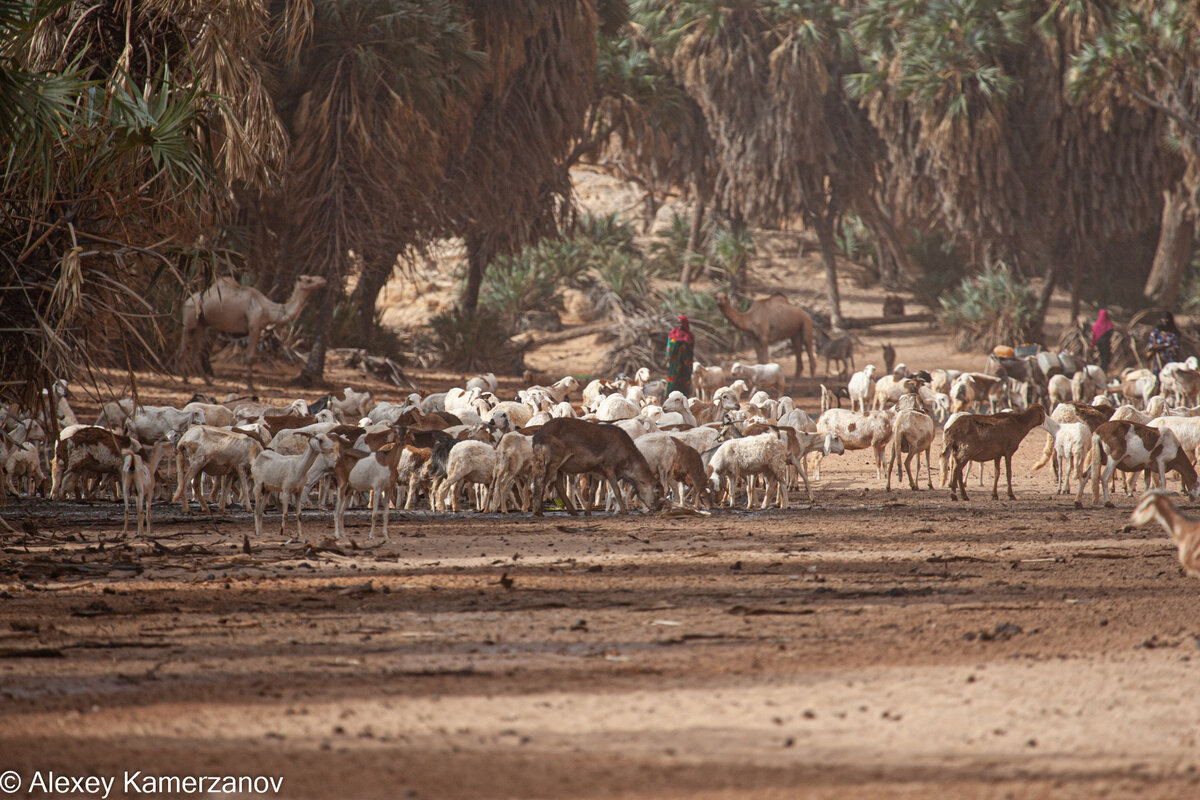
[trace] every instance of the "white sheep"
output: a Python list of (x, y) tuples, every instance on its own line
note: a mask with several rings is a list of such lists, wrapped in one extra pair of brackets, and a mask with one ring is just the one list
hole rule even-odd
[(521, 511), (530, 511), (530, 495), (532, 479), (532, 437), (520, 433), (513, 432), (504, 435), (496, 447), (494, 472), (488, 499), (488, 512), (508, 513), (508, 495), (515, 486)]
[(723, 368), (719, 366), (704, 366), (698, 361), (693, 362), (692, 384), (699, 399), (704, 400), (711, 398), (712, 392), (724, 384), (725, 376)]
[(3, 461), (6, 485), (13, 494), (19, 496), (18, 481), (24, 484), (25, 496), (32, 496), (36, 490), (45, 493), (46, 477), (42, 468), (37, 447), (32, 442), (23, 441), (14, 444)]
[[(849, 393), (852, 412), (857, 408), (865, 416), (867, 412), (867, 399), (873, 395), (874, 379), (876, 368), (873, 364), (868, 364), (864, 369), (854, 373), (849, 382), (847, 388)], [(840, 410), (835, 408), (829, 410)]]
[[(898, 467), (900, 453), (907, 453), (902, 467), (907, 471), (911, 490), (918, 490), (921, 451), (925, 452), (927, 483), (930, 490), (934, 488), (932, 484), (930, 454), (935, 434), (935, 425), (933, 419), (927, 414), (910, 408), (897, 412), (893, 425), (891, 456), (888, 468), (887, 490), (891, 492), (891, 477), (893, 467)], [(915, 455), (917, 463), (916, 476), (912, 470), (910, 464)], [(903, 474), (898, 471), (898, 478), (902, 478)]]
[(604, 421), (613, 421), (637, 417), (640, 409), (638, 405), (618, 394), (612, 394), (602, 399), (596, 412), (597, 419)]
[(1081, 509), (1083, 492), (1087, 481), (1084, 467), (1091, 451), (1092, 437), (1091, 429), (1086, 423), (1080, 422), (1059, 423), (1048, 416), (1042, 426), (1054, 435), (1054, 449), (1059, 469), (1057, 494), (1070, 494), (1070, 481), (1073, 474), (1077, 480), (1077, 493), (1075, 506)]
[(877, 479), (883, 479), (884, 454), (893, 432), (893, 411), (871, 411), (864, 414), (860, 414), (851, 410), (834, 408), (825, 411), (817, 421), (817, 432), (836, 434), (843, 443), (845, 450), (873, 448)]
[(460, 487), (465, 481), (475, 486), (481, 485), (485, 488), (482, 495), (478, 489), (474, 488), (476, 510), (481, 510), (485, 506), (486, 488), (492, 484), (496, 468), (496, 451), (490, 444), (471, 440), (464, 440), (454, 445), (448, 455), (446, 463), (446, 476), (435, 488), (433, 494), (434, 511), (444, 511), (447, 496), (449, 496), (453, 513), (458, 511), (458, 496)]
[(263, 450), (251, 462), (250, 472), (253, 488), (255, 527), (256, 537), (262, 538), (262, 520), (265, 507), (265, 494), (272, 492), (278, 493), (281, 510), (280, 535), (284, 536), (289, 499), (296, 495), (297, 536), (303, 536), (301, 518), (309, 469), (320, 455), (332, 456), (335, 452), (334, 442), (324, 434), (307, 434), (307, 445), (304, 453), (297, 455), (285, 455), (269, 450)]
[[(759, 435), (729, 440), (721, 444), (712, 456), (708, 466), (713, 492), (719, 492), (723, 483), (728, 487), (728, 504), (731, 508), (734, 504), (738, 480), (753, 475), (763, 475), (766, 481), (766, 490), (761, 508), (766, 508), (770, 501), (773, 489), (777, 497), (780, 509), (787, 509), (787, 452), (777, 433), (773, 431)], [(753, 505), (753, 489), (747, 482), (747, 509)]]
[(169, 440), (162, 440), (154, 445), (148, 458), (144, 458), (134, 448), (122, 449), (123, 460), (121, 478), (124, 513), (123, 535), (128, 529), (129, 501), (132, 494), (134, 501), (137, 536), (149, 535), (151, 526), (151, 507), (154, 494), (156, 473), (159, 463), (173, 445)]
[(142, 406), (134, 409), (131, 415), (124, 421), (125, 433), (142, 443), (153, 443), (162, 440), (170, 432), (182, 433), (192, 427), (206, 424), (205, 412), (201, 409), (182, 410), (171, 407), (149, 406)]
[(744, 379), (752, 390), (760, 387), (773, 389), (777, 397), (784, 396), (786, 381), (782, 366), (774, 362), (756, 365), (745, 365), (737, 361), (730, 367), (730, 375), (736, 379)]
[(1061, 403), (1071, 402), (1076, 399), (1075, 389), (1073, 388), (1072, 381), (1064, 375), (1060, 374), (1056, 374), (1049, 379), (1048, 384), (1048, 388), (1050, 407), (1052, 408)]

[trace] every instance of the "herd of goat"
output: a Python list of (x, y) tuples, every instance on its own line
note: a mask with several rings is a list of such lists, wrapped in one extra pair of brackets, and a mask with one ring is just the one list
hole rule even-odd
[[(1011, 458), (1025, 437), (1038, 426), (1048, 433), (1037, 469), (1053, 462), (1060, 493), (1070, 494), (1072, 478), (1079, 507), (1088, 481), (1108, 505), (1115, 471), (1142, 473), (1165, 491), (1168, 471), (1176, 472), (1190, 497), (1200, 497), (1194, 463), (1200, 449), (1200, 366), (1195, 359), (1112, 377), (1068, 354), (1042, 353), (1024, 358), (990, 357), (983, 372), (911, 371), (903, 363), (878, 378), (873, 364), (852, 375), (845, 387), (822, 386), (822, 414), (814, 420), (783, 393), (779, 365), (694, 366), (694, 397), (671, 391), (642, 368), (633, 376), (582, 383), (573, 376), (520, 390), (512, 400), (499, 399), (495, 375), (480, 375), (449, 391), (387, 402), (348, 387), (310, 404), (300, 399), (285, 407), (263, 404), (255, 398), (194, 396), (183, 408), (139, 405), (128, 399), (105, 403), (95, 424), (80, 424), (70, 406), (64, 381), (46, 389), (40, 410), (0, 409), (0, 463), (4, 471), (2, 496), (45, 494), (56, 500), (108, 494), (134, 506), (138, 533), (149, 532), (151, 503), (174, 487), (170, 500), (188, 514), (192, 498), (206, 513), (213, 502), (222, 510), (236, 496), (254, 515), (259, 536), (268, 503), (279, 508), (281, 534), (292, 506), (299, 533), (304, 505), (333, 506), (335, 537), (344, 536), (346, 510), (354, 503), (371, 505), (371, 538), (381, 509), (386, 539), (390, 507), (458, 511), (464, 496), (476, 511), (541, 513), (549, 500), (571, 513), (598, 505), (626, 512), (634, 503), (653, 511), (669, 503), (701, 510), (744, 498), (749, 509), (762, 491), (761, 507), (787, 508), (789, 491), (802, 489), (811, 502), (822, 456), (870, 448), (878, 477), (891, 490), (893, 472), (917, 491), (923, 452), (927, 487), (933, 489), (931, 454), (938, 429), (942, 431), (941, 481), (955, 499), (965, 499), (970, 462), (994, 463), (993, 498), (998, 498), (1000, 465), (1003, 460), (1012, 499)], [(1200, 531), (1188, 539), (1191, 523), (1152, 491), (1134, 513), (1138, 523), (1157, 519), (1177, 538), (1186, 567), (1200, 559)]]

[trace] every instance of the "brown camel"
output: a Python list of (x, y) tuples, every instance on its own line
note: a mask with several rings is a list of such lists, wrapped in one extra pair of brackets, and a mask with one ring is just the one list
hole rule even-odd
[(203, 293), (188, 295), (182, 306), (182, 331), (179, 352), (181, 374), (184, 384), (188, 381), (188, 369), (191, 362), (197, 355), (195, 351), (198, 334), (206, 327), (229, 334), (248, 336), (244, 355), (247, 371), (247, 385), (252, 389), (252, 366), (263, 331), (278, 324), (292, 321), (299, 315), (310, 293), (326, 284), (325, 278), (311, 275), (299, 275), (290, 296), (285, 304), (274, 303), (256, 289), (244, 286), (227, 277), (217, 278)]
[(781, 294), (774, 294), (765, 299), (754, 301), (746, 312), (740, 312), (729, 303), (726, 293), (716, 294), (717, 304), (727, 319), (736, 327), (748, 333), (754, 338), (756, 355), (759, 363), (767, 363), (769, 359), (768, 348), (771, 342), (786, 339), (792, 341), (796, 357), (796, 377), (803, 375), (803, 350), (807, 350), (811, 371), (815, 376), (816, 362), (814, 351), (814, 326), (812, 318), (802, 309), (793, 305)]

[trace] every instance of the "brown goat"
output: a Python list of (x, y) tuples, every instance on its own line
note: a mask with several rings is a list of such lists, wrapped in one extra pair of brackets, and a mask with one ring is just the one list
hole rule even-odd
[[(69, 485), (85, 476), (98, 478), (106, 475), (120, 481), (124, 459), (122, 451), (134, 447), (134, 441), (127, 436), (96, 426), (81, 426), (66, 430), (56, 446), (55, 457), (52, 467), (52, 482), (51, 497), (56, 500), (62, 500)], [(82, 498), (82, 487), (76, 487), (77, 495)]]
[(969, 461), (982, 462), (993, 461), (996, 472), (992, 497), (998, 499), (999, 468), (1001, 459), (1005, 461), (1008, 497), (1015, 500), (1012, 487), (1011, 458), (1028, 433), (1045, 420), (1044, 408), (1039, 404), (1035, 404), (1021, 413), (1005, 412), (992, 415), (966, 415), (953, 422), (943, 435), (943, 451), (954, 458), (953, 472), (950, 485), (952, 500), (958, 500), (956, 489), (961, 491), (963, 501), (968, 500), (962, 473)]
[(617, 485), (618, 478), (633, 484), (643, 504), (650, 510), (657, 510), (661, 504), (661, 489), (646, 460), (638, 450), (629, 434), (619, 427), (570, 418), (557, 418), (547, 421), (532, 437), (534, 473), (534, 514), (541, 516), (545, 487), (553, 480), (558, 495), (570, 515), (577, 514), (567, 494), (564, 476), (597, 473), (603, 476), (616, 499), (622, 513), (629, 513), (624, 498)]
[[(712, 508), (712, 501), (702, 459), (698, 451), (689, 445), (677, 439), (672, 438), (675, 445), (675, 454), (670, 473), (672, 479), (682, 485), (686, 485), (693, 490), (694, 506), (699, 511), (702, 501), (706, 507)], [(679, 499), (682, 505), (683, 496), (681, 491)]]
[(1165, 495), (1154, 491), (1145, 496), (1130, 517), (1130, 524), (1140, 526), (1156, 520), (1170, 535), (1178, 547), (1178, 557), (1181, 565), (1189, 575), (1200, 578), (1200, 522), (1179, 513)]

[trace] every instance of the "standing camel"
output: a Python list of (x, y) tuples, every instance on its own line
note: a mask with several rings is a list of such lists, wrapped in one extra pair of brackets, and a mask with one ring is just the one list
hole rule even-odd
[(802, 309), (793, 305), (781, 294), (776, 293), (765, 299), (754, 301), (746, 312), (740, 312), (731, 305), (724, 292), (716, 294), (716, 301), (722, 312), (732, 325), (748, 333), (754, 338), (756, 355), (759, 363), (767, 363), (769, 359), (768, 348), (771, 342), (787, 339), (792, 342), (796, 357), (796, 378), (803, 375), (803, 350), (807, 350), (811, 372), (815, 376), (816, 364), (814, 349), (814, 325), (811, 317)]
[(185, 384), (189, 378), (188, 370), (191, 360), (197, 357), (196, 348), (199, 335), (205, 327), (231, 334), (248, 336), (243, 358), (246, 364), (248, 388), (253, 388), (252, 367), (260, 337), (267, 328), (297, 319), (310, 293), (326, 284), (325, 277), (299, 274), (287, 303), (281, 304), (272, 301), (255, 288), (243, 286), (227, 276), (218, 278), (202, 293), (189, 295), (183, 303), (181, 340), (178, 354), (182, 380)]

